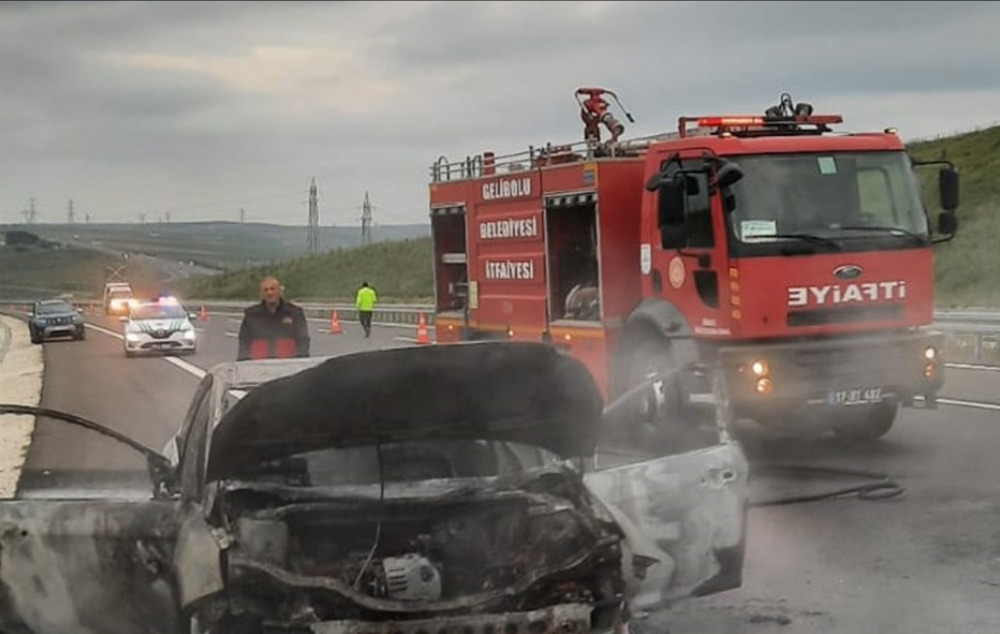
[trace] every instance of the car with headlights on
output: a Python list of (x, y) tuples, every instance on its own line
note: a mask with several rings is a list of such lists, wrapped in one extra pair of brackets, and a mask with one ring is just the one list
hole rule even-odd
[(123, 331), (123, 346), (126, 357), (132, 357), (142, 354), (195, 354), (197, 346), (197, 337), (192, 321), (196, 316), (188, 312), (175, 297), (159, 297), (146, 301), (132, 299), (128, 314), (119, 318), (124, 325)]
[(48, 339), (56, 337), (71, 337), (77, 340), (84, 340), (86, 336), (84, 321), (78, 309), (68, 301), (60, 299), (34, 301), (29, 321), (29, 331), (31, 343), (39, 344)]

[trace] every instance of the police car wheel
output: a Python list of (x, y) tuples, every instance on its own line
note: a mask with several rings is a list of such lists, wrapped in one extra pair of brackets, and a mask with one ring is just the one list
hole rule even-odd
[(125, 351), (125, 356), (128, 358), (134, 358), (135, 356), (135, 352), (128, 350)]

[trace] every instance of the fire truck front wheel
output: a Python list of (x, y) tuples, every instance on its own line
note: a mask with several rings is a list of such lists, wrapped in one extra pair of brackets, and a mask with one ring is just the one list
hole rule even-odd
[(685, 403), (680, 358), (667, 339), (653, 335), (633, 337), (627, 346), (625, 381), (626, 387), (634, 386), (648, 380), (651, 375), (657, 375), (657, 380), (637, 400), (628, 422), (632, 441), (644, 447), (656, 446), (677, 449), (681, 446), (697, 445), (697, 423)]
[(845, 440), (857, 441), (874, 440), (880, 438), (889, 432), (894, 423), (898, 410), (898, 402), (893, 401), (879, 403), (872, 405), (854, 408), (843, 417), (832, 430), (836, 436)]

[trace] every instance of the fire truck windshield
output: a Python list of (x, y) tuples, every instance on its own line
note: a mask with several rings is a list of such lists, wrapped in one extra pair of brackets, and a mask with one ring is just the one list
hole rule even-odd
[(920, 197), (919, 187), (904, 152), (833, 153), (760, 155), (727, 157), (739, 165), (744, 175), (732, 188), (734, 207), (730, 217), (734, 255), (763, 255), (776, 253), (787, 247), (787, 237), (808, 236), (837, 242), (846, 250), (901, 247), (926, 244), (929, 238), (928, 223)]

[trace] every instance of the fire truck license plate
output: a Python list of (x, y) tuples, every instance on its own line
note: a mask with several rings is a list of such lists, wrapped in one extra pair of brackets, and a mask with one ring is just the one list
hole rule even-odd
[(882, 387), (872, 387), (870, 388), (861, 388), (838, 390), (829, 392), (828, 397), (828, 404), (833, 405), (851, 405), (877, 403), (883, 399)]

